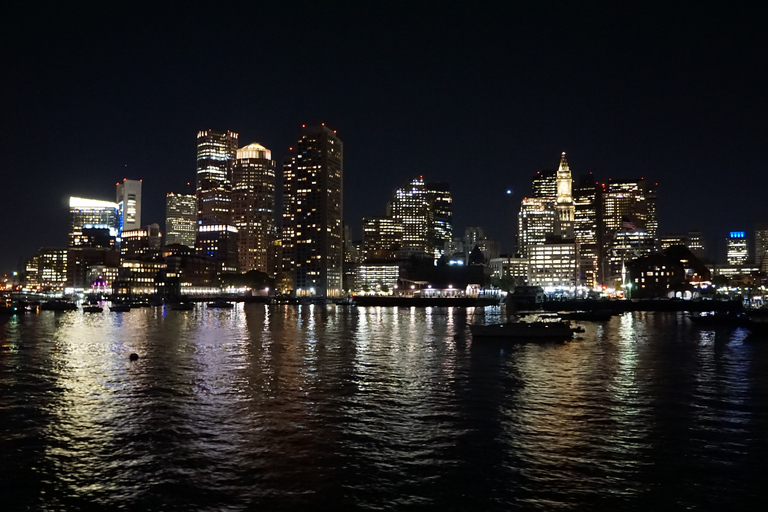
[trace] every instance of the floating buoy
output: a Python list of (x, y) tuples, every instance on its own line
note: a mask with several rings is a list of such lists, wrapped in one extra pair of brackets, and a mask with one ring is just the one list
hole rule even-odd
[(131, 353), (129, 357), (129, 358), (131, 361), (135, 361), (139, 359), (139, 358), (138, 354), (134, 353)]

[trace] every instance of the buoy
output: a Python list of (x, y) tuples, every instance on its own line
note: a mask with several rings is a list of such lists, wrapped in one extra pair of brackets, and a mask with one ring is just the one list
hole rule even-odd
[(130, 360), (133, 361), (138, 360), (139, 358), (138, 354), (134, 353), (131, 353), (129, 357)]

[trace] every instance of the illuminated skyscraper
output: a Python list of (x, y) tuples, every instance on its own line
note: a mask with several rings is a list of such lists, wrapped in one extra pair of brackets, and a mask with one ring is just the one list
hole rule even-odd
[(657, 244), (656, 186), (642, 179), (636, 180), (624, 180), (612, 181), (602, 185), (602, 217), (603, 239), (602, 284), (622, 281), (626, 262), (655, 251)]
[(243, 273), (253, 270), (269, 272), (270, 268), (271, 240), (275, 230), (275, 164), (271, 157), (271, 152), (259, 144), (253, 143), (238, 150), (233, 173), (232, 192), (232, 222), (238, 230), (238, 270)]
[(94, 239), (111, 239), (114, 246), (114, 239), (118, 234), (118, 203), (74, 197), (70, 197), (69, 204), (71, 221), (70, 225), (69, 242), (69, 247), (94, 246), (107, 246), (111, 244), (102, 242), (94, 243)]
[(231, 219), (231, 194), (232, 172), (236, 156), (238, 135), (232, 132), (217, 132), (207, 130), (197, 133), (197, 176), (196, 187), (198, 223), (195, 248), (198, 253), (213, 259), (217, 263), (220, 272), (234, 272), (237, 268), (237, 230)]
[(388, 216), (371, 217), (363, 218), (363, 230), (362, 247), (363, 257), (366, 261), (387, 260), (395, 259), (401, 247), (403, 238), (403, 226), (401, 221)]
[(572, 191), (573, 187), (573, 182), (570, 169), (563, 151), (560, 163), (556, 176), (556, 180), (557, 186), (555, 211), (556, 209), (555, 236), (563, 240), (572, 240), (574, 237), (574, 228), (575, 210)]
[(555, 199), (552, 197), (525, 197), (521, 202), (521, 207), (518, 219), (518, 252), (524, 256), (530, 256), (530, 251), (532, 246), (544, 244), (549, 237), (554, 233), (556, 216), (555, 209)]
[(768, 273), (768, 223), (758, 223), (755, 227), (755, 264), (760, 270), (764, 274)]
[(574, 237), (579, 246), (580, 285), (590, 288), (595, 288), (598, 284), (598, 263), (600, 259), (600, 241), (603, 233), (599, 225), (598, 212), (600, 208), (601, 195), (597, 184), (590, 173), (581, 177), (574, 187), (573, 193), (574, 207)]
[(168, 193), (166, 197), (166, 208), (165, 241), (166, 245), (179, 244), (194, 248), (197, 223), (197, 201), (195, 195), (185, 194)]
[(414, 179), (405, 187), (395, 190), (393, 200), (388, 204), (387, 215), (403, 224), (403, 234), (401, 254), (408, 254), (422, 257), (430, 257), (436, 260), (440, 258), (444, 252), (445, 244), (452, 240), (452, 198), (448, 183), (425, 183), (422, 176)]
[(742, 266), (747, 262), (748, 256), (748, 243), (746, 235), (744, 231), (732, 231), (726, 240), (727, 248), (727, 261), (729, 265), (738, 266)]
[(299, 296), (313, 296), (338, 297), (342, 292), (343, 234), (342, 216), (343, 158), (343, 144), (334, 132), (324, 126), (305, 128), (291, 155), (284, 160), (283, 179), (283, 268), (292, 274), (295, 294)]
[(118, 236), (122, 231), (139, 229), (141, 225), (142, 199), (142, 181), (124, 179), (123, 182), (116, 184), (116, 202), (118, 205)]

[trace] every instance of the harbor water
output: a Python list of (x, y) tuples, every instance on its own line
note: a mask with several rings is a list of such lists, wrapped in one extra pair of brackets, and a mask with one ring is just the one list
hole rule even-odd
[(768, 452), (768, 342), (740, 329), (694, 326), (684, 313), (625, 313), (599, 323), (582, 322), (585, 331), (569, 342), (519, 343), (472, 339), (467, 324), (500, 321), (500, 308), (405, 308), (239, 304), (229, 311), (198, 306), (190, 312), (147, 307), (124, 313), (51, 312), (0, 317), (0, 492), (3, 510), (253, 511), (257, 510), (763, 510)]

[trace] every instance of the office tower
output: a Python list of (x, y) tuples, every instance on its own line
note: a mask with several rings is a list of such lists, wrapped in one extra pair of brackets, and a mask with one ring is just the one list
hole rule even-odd
[(205, 129), (197, 134), (197, 179), (196, 183), (197, 209), (197, 230), (195, 248), (198, 253), (208, 257), (215, 261), (220, 272), (235, 272), (237, 268), (237, 229), (231, 224), (231, 188), (232, 172), (236, 156), (238, 134), (231, 132), (217, 132)]
[(123, 230), (120, 247), (120, 254), (127, 258), (137, 258), (160, 250), (162, 246), (162, 235), (159, 224), (151, 224), (139, 229), (127, 230)]
[(729, 237), (726, 239), (727, 253), (727, 261), (729, 265), (737, 266), (741, 266), (745, 264), (748, 258), (748, 242), (744, 231), (734, 231), (729, 233)]
[(139, 229), (141, 227), (142, 195), (142, 181), (124, 179), (123, 182), (116, 184), (116, 202), (118, 206), (118, 238), (123, 231)]
[(465, 262), (469, 262), (469, 255), (476, 246), (482, 253), (484, 258), (484, 262), (487, 263), (494, 259), (498, 258), (500, 254), (500, 248), (498, 242), (489, 238), (484, 227), (466, 227), (462, 245), (465, 251)]
[(558, 176), (557, 171), (538, 171), (533, 177), (531, 182), (532, 188), (532, 197), (544, 197), (555, 198), (557, 195), (557, 183)]
[(70, 197), (69, 206), (71, 220), (70, 224), (69, 247), (90, 246), (114, 246), (114, 240), (118, 233), (118, 203), (74, 197)]
[(663, 251), (671, 247), (679, 245), (687, 246), (687, 236), (680, 234), (668, 234), (660, 237), (660, 250)]
[(452, 227), (452, 197), (448, 183), (435, 183), (425, 183), (425, 189), (431, 212), (431, 224), (429, 234), (431, 252), (436, 260), (440, 258), (445, 252), (445, 245), (451, 241), (453, 232)]
[(644, 255), (653, 253), (657, 245), (656, 234), (658, 225), (656, 214), (656, 186), (642, 179), (636, 180), (623, 180), (613, 181), (602, 185), (602, 204), (603, 256), (601, 264), (601, 282), (613, 284), (623, 282), (626, 266), (626, 262)]
[(705, 241), (702, 232), (698, 230), (693, 230), (688, 232), (687, 239), (687, 247), (700, 261), (705, 262), (709, 260)]
[(423, 177), (414, 178), (406, 187), (397, 189), (392, 200), (387, 207), (387, 215), (399, 222), (403, 226), (402, 247), (402, 254), (424, 257), (431, 253), (430, 232), (432, 221), (432, 215)]
[(197, 200), (195, 195), (187, 194), (177, 194), (172, 192), (167, 194), (166, 199), (165, 245), (178, 244), (193, 248), (195, 244), (195, 239), (197, 224)]
[(283, 247), (284, 269), (292, 273), (294, 292), (297, 296), (314, 296), (337, 297), (342, 293), (343, 238), (342, 212), (343, 162), (343, 144), (333, 131), (324, 126), (304, 128), (303, 133), (289, 156), (284, 160), (283, 177)]
[(569, 242), (550, 242), (540, 245), (535, 245), (529, 248), (528, 285), (541, 286), (546, 291), (565, 290), (574, 291), (578, 283), (578, 257), (576, 244)]
[(755, 227), (755, 266), (759, 268), (760, 272), (764, 273), (768, 273), (768, 223), (758, 223)]
[(238, 231), (238, 271), (243, 273), (255, 270), (267, 273), (270, 269), (270, 254), (271, 238), (274, 234), (275, 222), (275, 164), (271, 157), (271, 151), (259, 144), (253, 143), (238, 149), (233, 171), (232, 186), (232, 222)]
[(422, 176), (414, 179), (405, 187), (396, 190), (387, 207), (387, 215), (401, 222), (403, 229), (402, 254), (423, 257), (428, 257), (437, 260), (444, 254), (446, 244), (452, 240), (452, 198), (448, 183), (425, 183)]
[(525, 197), (521, 202), (521, 207), (518, 219), (518, 252), (524, 256), (529, 256), (531, 247), (538, 245), (544, 244), (554, 231), (555, 227), (555, 201), (553, 197)]
[(389, 260), (395, 259), (401, 247), (403, 240), (403, 225), (401, 220), (386, 216), (377, 216), (371, 217), (363, 218), (363, 228), (362, 249), (364, 261)]
[(574, 186), (573, 194), (574, 208), (574, 237), (579, 246), (580, 285), (592, 289), (598, 287), (598, 263), (600, 259), (600, 248), (601, 232), (598, 215), (601, 197), (598, 185), (591, 174), (581, 176)]
[(555, 236), (563, 240), (572, 240), (574, 237), (574, 229), (575, 209), (572, 192), (573, 182), (570, 169), (563, 151), (561, 158), (560, 164), (556, 174), (556, 198), (555, 209), (556, 213)]

